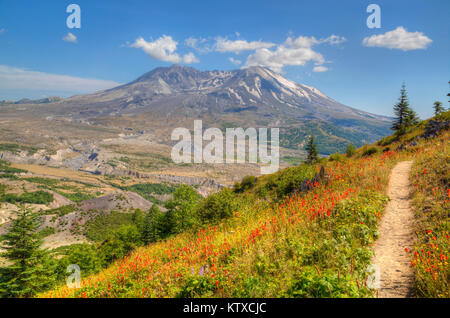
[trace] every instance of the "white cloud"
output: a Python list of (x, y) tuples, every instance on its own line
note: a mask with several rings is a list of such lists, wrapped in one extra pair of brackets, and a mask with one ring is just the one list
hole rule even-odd
[(18, 68), (2, 65), (0, 65), (0, 90), (15, 90), (38, 91), (55, 91), (79, 93), (88, 93), (111, 88), (122, 84), (113, 81), (105, 80), (83, 78), (64, 75), (52, 74)]
[(398, 26), (395, 30), (387, 32), (383, 34), (370, 36), (363, 39), (363, 45), (370, 47), (383, 47), (391, 49), (397, 49), (405, 51), (419, 49), (426, 49), (432, 40), (426, 36), (421, 32), (409, 32), (401, 26)]
[(195, 63), (199, 62), (193, 53), (188, 53), (181, 57), (178, 53), (175, 52), (177, 48), (178, 42), (173, 40), (171, 36), (163, 35), (163, 36), (154, 41), (147, 42), (140, 36), (135, 42), (130, 45), (132, 47), (141, 49), (151, 57), (155, 59), (161, 60), (166, 62), (177, 63), (187, 63), (185, 64)]
[(212, 51), (212, 49), (210, 45), (206, 44), (207, 41), (209, 41), (205, 38), (199, 38), (189, 37), (184, 41), (186, 46), (190, 47), (201, 53), (207, 53)]
[(232, 57), (230, 57), (229, 60), (232, 64), (237, 65), (243, 64), (242, 63), (242, 61), (237, 59), (235, 59)]
[(313, 72), (324, 72), (328, 70), (328, 68), (324, 66), (318, 65), (320, 66), (316, 66), (313, 68)]
[(276, 45), (269, 42), (255, 41), (249, 42), (245, 40), (230, 40), (221, 37), (217, 37), (216, 42), (214, 46), (215, 50), (222, 53), (227, 52), (232, 52), (237, 54), (243, 51), (253, 50), (265, 48), (270, 48)]
[(285, 42), (285, 44), (294, 48), (308, 47), (312, 47), (313, 45), (317, 45), (321, 44), (326, 43), (333, 45), (337, 45), (342, 43), (346, 41), (345, 37), (338, 36), (336, 35), (332, 35), (326, 38), (317, 39), (313, 37), (300, 36), (296, 38), (288, 37)]
[(199, 61), (196, 57), (192, 52), (190, 52), (186, 54), (183, 57), (183, 62), (187, 64), (196, 63), (200, 62)]
[(319, 40), (320, 43), (328, 43), (332, 45), (338, 45), (342, 43), (347, 41), (348, 40), (344, 37), (338, 36), (333, 34), (333, 35), (330, 36), (326, 38)]
[(77, 37), (73, 34), (69, 32), (66, 36), (63, 37), (63, 40), (67, 42), (76, 43), (77, 43)]
[(265, 66), (277, 72), (282, 72), (284, 66), (303, 66), (308, 62), (312, 61), (315, 63), (314, 72), (323, 72), (329, 69), (321, 65), (325, 63), (325, 59), (322, 54), (314, 50), (313, 46), (325, 43), (336, 45), (346, 41), (346, 38), (333, 35), (329, 37), (321, 39), (317, 39), (313, 37), (300, 36), (296, 38), (288, 37), (284, 43), (271, 50), (264, 48), (255, 50), (253, 54), (249, 55), (244, 66)]
[(186, 45), (193, 48), (196, 48), (198, 44), (200, 41), (199, 39), (192, 37), (190, 37), (186, 39), (185, 42)]

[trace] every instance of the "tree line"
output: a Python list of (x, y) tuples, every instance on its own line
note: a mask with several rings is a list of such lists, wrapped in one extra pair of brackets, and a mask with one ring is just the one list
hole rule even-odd
[[(391, 128), (396, 134), (400, 135), (405, 133), (409, 127), (416, 125), (419, 121), (419, 118), (414, 110), (410, 106), (405, 84), (403, 82), (400, 92), (400, 96), (397, 103), (393, 106), (394, 118)], [(314, 136), (311, 135), (305, 147), (307, 154), (305, 162), (311, 164), (318, 162), (319, 158), (317, 148), (314, 142)], [(440, 101), (435, 101), (433, 104), (434, 115), (437, 116), (447, 111)], [(346, 152), (347, 156), (351, 156), (351, 153), (354, 153), (355, 149), (354, 145), (348, 145)], [(450, 96), (449, 92), (446, 96)]]

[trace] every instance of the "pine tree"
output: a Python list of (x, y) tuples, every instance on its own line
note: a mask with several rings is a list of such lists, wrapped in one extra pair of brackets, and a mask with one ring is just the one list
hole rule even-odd
[(311, 164), (318, 161), (318, 152), (315, 144), (314, 143), (314, 138), (315, 137), (311, 136), (308, 143), (305, 148), (307, 152), (307, 156), (306, 161), (308, 164)]
[(409, 108), (408, 107), (407, 114), (405, 120), (405, 125), (406, 127), (417, 124), (419, 121), (419, 119), (416, 113), (413, 109)]
[(29, 209), (19, 210), (17, 219), (11, 219), (12, 223), (8, 233), (3, 235), (2, 242), (3, 248), (5, 252), (1, 254), (7, 261), (10, 265), (6, 267), (0, 268), (0, 296), (5, 297), (31, 297), (37, 292), (47, 289), (52, 285), (54, 278), (54, 270), (49, 266), (51, 262), (46, 251), (40, 248), (42, 241), (37, 230), (41, 224), (39, 216)]
[(435, 101), (434, 104), (434, 111), (436, 117), (438, 115), (445, 111), (444, 107), (443, 107), (441, 102), (437, 101)]
[(164, 231), (162, 222), (164, 214), (160, 210), (160, 209), (154, 204), (149, 211), (145, 216), (143, 224), (143, 231), (142, 236), (144, 244), (149, 244), (158, 240), (164, 235)]
[[(450, 93), (448, 93), (447, 96), (450, 97)], [(450, 80), (448, 83), (450, 84)], [(450, 103), (450, 99), (448, 102)]]
[(394, 107), (394, 111), (395, 117), (394, 122), (392, 126), (392, 130), (400, 131), (409, 126), (418, 123), (418, 118), (415, 112), (409, 106), (407, 94), (405, 84), (403, 84), (401, 90), (400, 97), (398, 103)]

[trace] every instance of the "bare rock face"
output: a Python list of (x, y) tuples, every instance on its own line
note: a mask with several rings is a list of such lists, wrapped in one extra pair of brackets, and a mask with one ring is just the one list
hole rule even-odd
[(80, 209), (84, 211), (95, 210), (101, 211), (124, 210), (131, 210), (140, 209), (145, 211), (151, 208), (153, 204), (134, 192), (124, 192), (117, 194), (113, 194), (105, 196), (82, 201), (80, 205)]

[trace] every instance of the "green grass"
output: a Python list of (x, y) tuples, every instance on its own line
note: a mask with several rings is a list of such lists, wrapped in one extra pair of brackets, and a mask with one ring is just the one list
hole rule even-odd
[(42, 214), (48, 215), (52, 215), (55, 214), (59, 216), (60, 217), (70, 213), (76, 211), (77, 209), (75, 205), (68, 205), (64, 206), (57, 208), (43, 211)]
[(114, 183), (110, 183), (110, 185), (125, 191), (129, 191), (134, 192), (140, 195), (151, 202), (158, 204), (164, 203), (155, 196), (156, 195), (172, 194), (175, 191), (176, 187), (168, 184), (158, 183), (146, 183), (136, 184), (129, 186), (121, 186)]
[(5, 174), (0, 174), (0, 178), (4, 179), (15, 180), (19, 180), (19, 176), (18, 178), (15, 174), (7, 173), (3, 173)]
[(56, 186), (59, 182), (60, 181), (56, 179), (37, 177), (31, 177), (27, 178), (23, 178), (23, 180), (41, 185), (48, 186), (46, 187), (52, 188)]
[(41, 239), (46, 237), (55, 233), (55, 229), (52, 227), (47, 227), (43, 228), (43, 229), (39, 231), (39, 236)]
[[(10, 163), (2, 160), (0, 160), (0, 172), (7, 174), (23, 173), (27, 172), (26, 170), (10, 167)], [(1, 143), (0, 145), (1, 147)], [(1, 152), (1, 148), (0, 150)]]
[(287, 162), (289, 164), (294, 165), (298, 165), (303, 163), (305, 159), (304, 157), (297, 157), (289, 156), (285, 156), (281, 158), (281, 160)]
[(71, 193), (56, 190), (55, 192), (56, 192), (61, 195), (74, 202), (80, 202), (82, 201), (91, 199), (97, 197), (93, 194), (79, 191), (73, 192), (69, 192)]
[(48, 192), (39, 190), (40, 191), (32, 192), (26, 192), (21, 195), (13, 194), (4, 194), (0, 196), (0, 202), (6, 202), (14, 204), (17, 203), (43, 204), (48, 204), (54, 201), (54, 198), (52, 194)]
[(129, 213), (123, 213), (112, 211), (111, 213), (98, 215), (87, 222), (84, 233), (88, 239), (97, 242), (103, 241), (107, 238), (109, 234), (123, 225), (128, 225), (133, 224), (133, 219), (132, 221), (133, 214)]
[(32, 155), (36, 153), (38, 149), (33, 147), (25, 146), (17, 144), (9, 143), (0, 143), (0, 151), (7, 151), (12, 153), (17, 154), (21, 151), (27, 151), (29, 155)]

